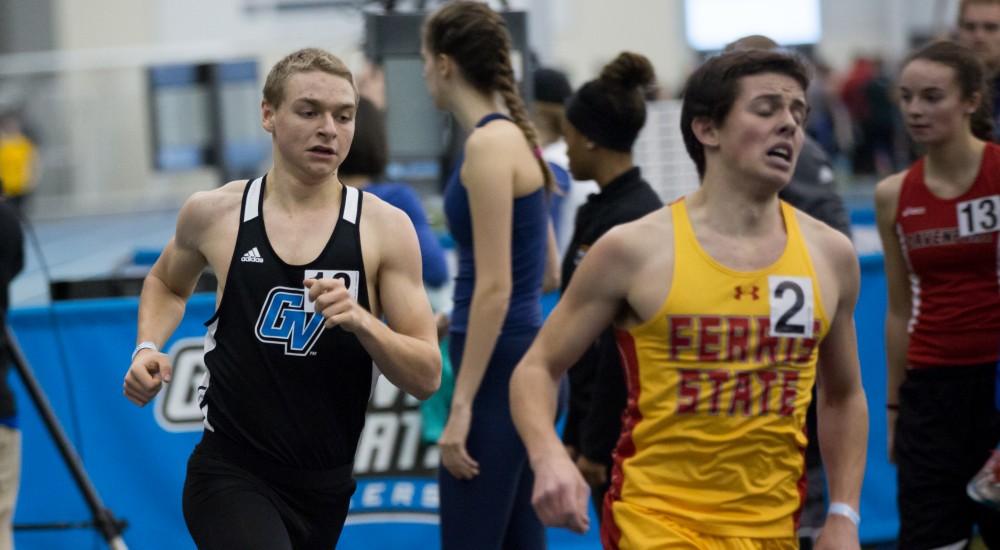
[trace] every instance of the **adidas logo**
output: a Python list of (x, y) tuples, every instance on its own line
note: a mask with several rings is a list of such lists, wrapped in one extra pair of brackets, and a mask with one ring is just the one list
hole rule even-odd
[(241, 258), (241, 262), (263, 263), (263, 259), (260, 254), (257, 247), (253, 247), (253, 248), (244, 254)]

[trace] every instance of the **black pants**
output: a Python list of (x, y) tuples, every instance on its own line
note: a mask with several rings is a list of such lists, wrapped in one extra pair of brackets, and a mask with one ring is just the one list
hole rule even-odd
[(193, 540), (200, 550), (254, 549), (281, 550), (302, 549), (333, 550), (339, 538), (356, 484), (351, 477), (352, 464), (328, 471), (310, 472), (280, 467), (253, 458), (223, 437), (208, 430), (190, 457), (183, 493), (183, 510), (186, 523)]
[(1000, 549), (1000, 511), (992, 510), (973, 501), (966, 495), (966, 485), (982, 466), (1000, 439), (1000, 416), (995, 399), (997, 364), (909, 369), (900, 390), (899, 412), (895, 434), (900, 522), (899, 548), (919, 550), (948, 545), (971, 537), (973, 524), (977, 524), (984, 541), (990, 548)]

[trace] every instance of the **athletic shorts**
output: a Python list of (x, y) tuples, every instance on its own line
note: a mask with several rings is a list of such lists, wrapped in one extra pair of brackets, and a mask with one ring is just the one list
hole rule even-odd
[(1000, 439), (1000, 416), (995, 401), (997, 368), (995, 364), (909, 369), (899, 391), (899, 412), (895, 432), (895, 448), (898, 488), (897, 500), (900, 516), (899, 548), (919, 550), (945, 546), (971, 537), (974, 523), (978, 525), (984, 540), (992, 548), (1000, 548), (1000, 513), (972, 501), (966, 494), (966, 485), (982, 466)]
[[(680, 525), (660, 515), (654, 516), (637, 507), (628, 505), (621, 502), (614, 502), (613, 513), (605, 508), (605, 517), (601, 527), (602, 544), (606, 550), (777, 550), (799, 550), (799, 541), (797, 537), (777, 538), (727, 537), (704, 534)], [(613, 514), (614, 521), (609, 521), (609, 514)]]
[(330, 550), (335, 547), (343, 526), (355, 486), (352, 476), (352, 463), (326, 471), (304, 471), (266, 463), (258, 457), (254, 457), (225, 437), (206, 430), (202, 440), (196, 447), (189, 460), (183, 494), (183, 512), (190, 534), (200, 550), (227, 550), (241, 548)]

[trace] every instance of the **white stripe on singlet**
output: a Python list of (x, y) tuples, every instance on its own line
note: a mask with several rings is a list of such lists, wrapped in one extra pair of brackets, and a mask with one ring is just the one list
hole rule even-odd
[(346, 192), (343, 219), (353, 224), (357, 223), (358, 206), (359, 194), (359, 190), (350, 186), (346, 186)]
[[(204, 402), (205, 396), (210, 383), (210, 373), (207, 367), (205, 373), (198, 385), (197, 390), (197, 403), (203, 414), (203, 423), (206, 429), (215, 432), (214, 428), (210, 423), (208, 417), (209, 413), (207, 403)], [(217, 319), (210, 324), (206, 333), (204, 343), (204, 353), (207, 354), (216, 348), (215, 333), (217, 329), (219, 320)]]
[(907, 329), (908, 333), (912, 333), (918, 321), (921, 303), (921, 291), (920, 278), (915, 272), (910, 261), (907, 248), (905, 234), (900, 224), (897, 223), (895, 227), (901, 250), (902, 255), (909, 273), (909, 277), (911, 289), (911, 316), (908, 322)]
[(375, 388), (379, 379), (381, 372), (377, 365), (376, 365), (373, 360), (372, 364), (371, 379), (369, 399), (373, 396)]
[(249, 221), (255, 218), (259, 215), (259, 207), (262, 178), (258, 178), (249, 183), (250, 189), (248, 193), (244, 213), (243, 222)]

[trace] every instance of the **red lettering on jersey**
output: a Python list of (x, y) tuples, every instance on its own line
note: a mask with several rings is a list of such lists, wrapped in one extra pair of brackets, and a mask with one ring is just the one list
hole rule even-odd
[(680, 351), (690, 348), (691, 344), (691, 336), (690, 329), (694, 320), (689, 316), (668, 316), (668, 331), (670, 343), (670, 359), (677, 360)]
[(755, 360), (759, 363), (770, 366), (776, 364), (776, 360), (779, 355), (778, 349), (782, 340), (769, 334), (770, 324), (770, 318), (766, 317), (757, 317), (758, 343)]
[[(678, 369), (679, 380), (677, 394), (677, 414), (691, 414), (706, 413), (714, 415), (727, 414), (732, 417), (741, 416), (745, 417), (775, 414), (788, 417), (795, 414), (799, 388), (800, 373), (796, 371), (772, 369), (736, 372), (727, 370)], [(702, 400), (701, 390), (705, 382), (710, 383), (707, 410), (699, 410)], [(772, 410), (772, 389), (779, 391), (778, 406), (776, 410)], [(759, 383), (761, 391), (759, 401), (754, 398), (755, 377)], [(729, 381), (733, 381), (733, 387), (729, 387)]]
[(733, 399), (729, 411), (729, 415), (732, 416), (740, 409), (743, 416), (751, 416), (751, 373), (747, 372), (738, 372), (736, 375), (736, 383), (733, 392)]
[(757, 376), (762, 385), (760, 409), (761, 409), (760, 414), (763, 415), (770, 413), (770, 394), (771, 388), (777, 378), (777, 372), (768, 370), (757, 371)]
[(808, 363), (818, 342), (817, 337), (819, 335), (821, 327), (819, 320), (814, 320), (813, 334), (814, 338), (804, 338), (796, 339), (794, 343), (797, 352), (792, 362), (802, 364)]
[(722, 318), (715, 316), (700, 317), (699, 334), (699, 361), (718, 361), (720, 352), (720, 343), (721, 331), (718, 330), (722, 323)]
[(713, 385), (710, 400), (709, 412), (712, 414), (718, 414), (720, 409), (719, 404), (723, 386), (730, 378), (731, 376), (729, 372), (724, 370), (713, 370), (708, 373), (708, 377)]
[(747, 361), (748, 355), (750, 332), (750, 318), (746, 317), (732, 317), (728, 319), (728, 351), (727, 355), (729, 360), (734, 362), (739, 361)]
[(678, 413), (697, 413), (701, 376), (700, 372), (694, 370), (682, 369), (680, 372), (680, 383), (678, 387)]
[(782, 416), (792, 416), (795, 411), (795, 405), (798, 389), (797, 384), (799, 377), (798, 372), (792, 371), (783, 371), (783, 376), (779, 414)]

